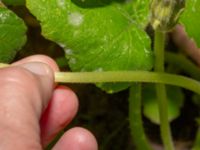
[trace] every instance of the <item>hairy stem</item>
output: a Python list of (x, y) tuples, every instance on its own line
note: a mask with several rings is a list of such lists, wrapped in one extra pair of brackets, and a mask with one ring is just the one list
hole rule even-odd
[(190, 78), (179, 75), (175, 75), (167, 73), (152, 72), (146, 71), (109, 71), (107, 72), (65, 72), (67, 73), (59, 72), (55, 73), (55, 80), (56, 82), (67, 83), (92, 83), (111, 82), (137, 82), (156, 83), (160, 83), (173, 85), (182, 87), (197, 93), (200, 94), (200, 82), (197, 81)]
[[(158, 102), (159, 110), (160, 126), (161, 136), (164, 146), (165, 150), (174, 150), (170, 128), (170, 126), (168, 120), (168, 103), (166, 93), (166, 89), (164, 84), (156, 84), (156, 88), (157, 98)], [(155, 31), (154, 49), (155, 53), (155, 71), (160, 72), (164, 72), (164, 55), (165, 37), (165, 32)]]
[(174, 65), (178, 67), (184, 71), (184, 72), (189, 74), (192, 78), (199, 80), (200, 80), (200, 68), (198, 67), (184, 56), (184, 55), (172, 53), (173, 52), (165, 52), (165, 56), (166, 62)]
[(199, 127), (197, 132), (195, 140), (194, 145), (192, 149), (193, 150), (199, 150), (200, 148), (200, 127)]
[[(144, 71), (108, 71), (106, 72), (55, 72), (55, 82), (64, 83), (100, 83), (105, 82), (103, 83), (110, 82), (136, 82), (155, 83), (159, 83), (172, 85), (181, 87), (192, 91), (200, 95), (200, 82), (196, 80), (183, 76), (179, 75), (175, 75), (167, 73), (154, 72)], [(6, 67), (10, 66), (7, 64), (1, 64), (0, 62), (0, 68)]]
[(150, 146), (150, 145), (145, 134), (142, 121), (142, 115), (141, 104), (142, 106), (141, 99), (141, 83), (135, 83), (130, 87), (129, 102), (129, 118), (131, 134), (134, 140), (134, 142), (138, 150), (153, 150)]

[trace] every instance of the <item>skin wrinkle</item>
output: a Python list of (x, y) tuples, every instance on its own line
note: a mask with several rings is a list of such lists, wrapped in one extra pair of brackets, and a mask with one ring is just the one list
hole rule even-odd
[[(0, 115), (2, 115), (6, 120), (6, 124), (3, 122), (1, 122), (1, 129), (6, 129), (1, 132), (1, 133), (10, 131), (6, 134), (4, 135), (10, 135), (9, 139), (7, 136), (7, 141), (10, 141), (11, 139), (16, 140), (18, 139), (26, 141), (27, 144), (31, 146), (28, 147), (33, 147), (30, 145), (35, 145), (36, 143), (37, 142), (32, 143), (32, 141), (36, 141), (40, 141), (40, 136), (39, 138), (38, 134), (40, 131), (39, 125), (37, 123), (38, 117), (34, 114), (38, 114), (34, 111), (36, 111), (32, 104), (28, 104), (26, 98), (27, 97), (20, 94), (19, 93), (24, 92), (24, 90), (19, 88), (18, 91), (22, 91), (17, 94), (15, 95), (12, 94), (13, 89), (10, 89), (12, 95), (10, 95), (6, 97), (2, 97), (2, 95), (0, 95), (0, 97), (6, 100), (10, 99), (9, 100), (9, 103), (8, 101), (2, 105), (0, 106), (4, 108), (4, 112), (1, 112)], [(16, 97), (22, 101), (20, 103), (16, 101)], [(10, 87), (8, 86), (4, 89), (6, 90)], [(30, 117), (33, 118), (28, 120), (25, 118), (30, 118)], [(27, 108), (30, 111), (26, 112)], [(15, 128), (12, 127), (14, 124)], [(30, 128), (31, 130), (31, 135), (30, 132)], [(31, 139), (31, 141), (27, 140), (30, 139)], [(20, 120), (18, 120), (19, 118), (20, 116)], [(6, 137), (1, 137), (4, 138)], [(6, 85), (3, 88), (2, 86), (3, 89)]]
[[(34, 76), (24, 69), (21, 69), (21, 68), (17, 70), (13, 70), (13, 72), (12, 76), (7, 77), (3, 74), (0, 74), (0, 76), (4, 76), (4, 79), (0, 79), (2, 91), (3, 90), (7, 91), (9, 88), (9, 91), (11, 91), (12, 96), (8, 98), (10, 98), (20, 96), (29, 97), (29, 95), (33, 95), (30, 97), (36, 99), (41, 100), (42, 97), (40, 96), (42, 91), (40, 90), (42, 89), (32, 88), (35, 87), (40, 87), (40, 83), (38, 81)], [(41, 114), (40, 109), (42, 106), (42, 101), (37, 101), (37, 103), (32, 101), (26, 101), (29, 102), (33, 102), (29, 105), (32, 106), (33, 106), (37, 113), (37, 114), (39, 118), (40, 112)], [(18, 93), (14, 93), (15, 90), (19, 91)], [(17, 95), (13, 95), (13, 93), (16, 94)], [(31, 90), (26, 90), (29, 89), (31, 88)], [(7, 74), (6, 70), (5, 73), (6, 74)], [(30, 87), (30, 85), (31, 85), (33, 86)], [(11, 84), (11, 88), (10, 86)], [(13, 89), (13, 92), (12, 91)]]
[[(1, 145), (6, 144), (8, 149), (9, 149), (9, 144), (7, 144), (11, 140), (20, 145), (16, 145), (16, 149), (23, 149), (22, 141), (26, 141), (26, 145), (29, 150), (37, 150), (41, 149), (40, 140), (40, 127), (38, 121), (41, 115), (41, 108), (45, 106), (47, 102), (43, 103), (42, 99), (48, 99), (47, 95), (52, 91), (52, 89), (44, 91), (39, 77), (34, 76), (34, 75), (25, 69), (18, 67), (14, 67), (16, 68), (12, 68), (12, 73), (11, 75), (8, 69), (1, 70), (0, 75), (5, 78), (0, 78), (1, 87), (1, 91), (0, 98), (2, 99), (0, 102), (0, 114), (1, 118), (6, 118), (6, 123), (1, 119), (0, 126), (1, 134), (8, 136), (4, 137), (0, 137)], [(5, 97), (4, 93), (8, 91), (11, 91)], [(9, 77), (5, 76), (9, 73)], [(28, 97), (32, 100), (27, 100)], [(21, 101), (19, 103), (16, 99)], [(32, 119), (26, 119), (30, 117)], [(14, 124), (15, 128), (12, 128)], [(17, 90), (19, 92), (14, 92)], [(19, 142), (15, 142), (19, 140)], [(49, 87), (51, 86), (46, 85)]]
[[(24, 145), (22, 141), (26, 141), (26, 146), (28, 149), (29, 150), (38, 150), (42, 149), (40, 143), (40, 139), (38, 135), (38, 132), (32, 129), (31, 133), (29, 128), (29, 130), (27, 130), (24, 128), (21, 130), (16, 130), (16, 128), (5, 126), (0, 128), (3, 130), (1, 131), (0, 129), (0, 133), (4, 135), (6, 135), (6, 137), (0, 137), (1, 145), (0, 143), (0, 150), (4, 150), (1, 147), (6, 147), (7, 149), (5, 150), (13, 150), (13, 146), (13, 145), (8, 144), (11, 142), (9, 141), (14, 141), (11, 143), (15, 144), (15, 149), (18, 150), (24, 150), (21, 147)], [(8, 149), (10, 148), (8, 147), (9, 145), (12, 149)], [(23, 130), (24, 132), (21, 131)], [(20, 145), (17, 145), (18, 144)]]
[[(3, 97), (5, 99), (9, 99), (9, 102), (3, 103), (1, 106), (2, 110), (4, 110), (5, 111), (0, 111), (0, 115), (2, 115), (6, 120), (7, 124), (11, 125), (11, 127), (14, 123), (15, 127), (21, 128), (28, 126), (33, 127), (38, 126), (37, 122), (38, 118), (39, 117), (35, 115), (36, 113), (35, 109), (30, 104), (26, 103), (26, 98), (25, 96), (15, 95), (14, 94), (15, 97), (10, 97), (5, 98)], [(17, 97), (22, 101), (20, 103), (15, 100), (15, 98), (16, 96)], [(28, 120), (25, 118), (30, 118), (30, 116), (31, 116), (33, 120)], [(22, 117), (24, 118), (20, 117), (20, 120), (19, 120), (15, 118), (19, 118), (19, 116), (24, 116)], [(4, 122), (1, 122), (1, 124), (4, 124)], [(29, 111), (27, 113), (27, 110), (31, 110)], [(13, 107), (14, 105), (14, 109)], [(2, 97), (1, 95), (0, 96)]]
[[(69, 89), (68, 91), (65, 87), (62, 92), (62, 90), (59, 86), (55, 87), (54, 83), (53, 74), (52, 70), (56, 70), (57, 66), (55, 62), (50, 58), (45, 56), (31, 56), (19, 61), (10, 67), (5, 68), (0, 70), (0, 83), (1, 87), (0, 91), (0, 150), (42, 150), (42, 147), (46, 147), (53, 138), (52, 133), (59, 130), (59, 126), (65, 122), (73, 117), (77, 111), (78, 107), (78, 101), (76, 95)], [(71, 149), (67, 143), (80, 147), (83, 150), (97, 150), (97, 143), (95, 138), (89, 131), (83, 132), (85, 129), (80, 128), (79, 132), (75, 127), (74, 132), (86, 140), (82, 144), (74, 138), (74, 134), (65, 133), (65, 135), (70, 135), (62, 137), (62, 142), (58, 141), (56, 150), (60, 145), (60, 149)], [(53, 105), (47, 107), (50, 111), (45, 115), (44, 109), (48, 102), (53, 102)], [(47, 122), (39, 122), (40, 118), (44, 118), (47, 117)], [(44, 137), (46, 139), (52, 137), (50, 140), (45, 143), (43, 138), (40, 137)], [(46, 135), (39, 131), (47, 131)], [(5, 113), (7, 113), (7, 118), (5, 117)], [(3, 107), (4, 111), (1, 111), (2, 109)], [(84, 134), (88, 132), (90, 134)], [(53, 94), (57, 93), (56, 96)], [(5, 80), (6, 76), (8, 78)], [(59, 109), (61, 111), (56, 111)]]
[[(30, 101), (32, 106), (37, 106), (33, 109), (37, 110), (37, 113), (39, 117), (41, 113), (40, 108), (46, 108), (48, 99), (50, 99), (53, 88), (53, 85), (45, 85), (47, 86), (49, 90), (43, 90), (43, 88), (42, 84), (40, 80), (46, 80), (45, 83), (48, 83), (50, 79), (45, 76), (41, 76), (41, 78), (39, 78), (31, 73), (25, 69), (20, 67), (16, 68), (12, 68), (12, 74), (9, 75), (9, 78), (6, 78), (6, 74), (8, 74), (5, 68), (5, 72), (0, 76), (4, 76), (4, 79), (3, 77), (2, 82), (4, 82), (7, 84), (10, 82), (12, 82), (12, 88), (14, 84), (15, 85), (18, 91), (20, 87), (24, 88), (23, 95), (26, 94), (28, 95), (26, 96), (33, 95), (34, 97), (34, 99), (39, 99), (38, 103), (33, 102), (35, 101)], [(40, 103), (43, 102), (41, 99), (45, 99), (45, 102), (46, 103)], [(30, 89), (31, 88), (31, 90), (26, 90), (29, 89)], [(52, 79), (51, 79), (52, 81), (54, 80)], [(35, 89), (32, 88), (34, 87)], [(1, 78), (0, 80), (1, 82)], [(29, 86), (31, 85), (31, 87)], [(29, 92), (31, 93), (28, 93)]]

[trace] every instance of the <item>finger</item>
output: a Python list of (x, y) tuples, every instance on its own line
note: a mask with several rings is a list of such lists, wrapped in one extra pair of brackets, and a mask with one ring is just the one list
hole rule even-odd
[[(31, 73), (32, 73), (32, 76), (36, 78), (36, 79), (35, 83), (39, 84), (35, 86), (37, 86), (40, 93), (39, 93), (41, 97), (41, 101), (42, 107), (38, 107), (40, 111), (39, 112), (39, 118), (41, 114), (46, 107), (48, 103), (50, 98), (51, 98), (54, 86), (54, 73), (52, 69), (45, 63), (39, 62), (28, 62), (30, 63), (25, 63), (17, 66), (20, 67), (24, 68)], [(27, 83), (29, 83), (28, 81)], [(29, 85), (30, 87), (30, 84)]]
[(0, 70), (0, 77), (1, 75), (0, 82), (1, 87), (0, 90), (0, 128), (0, 149), (27, 149), (31, 150), (34, 149), (41, 150), (39, 131), (40, 133), (39, 121), (42, 111), (47, 103), (49, 98), (51, 97), (51, 93), (53, 88), (53, 72), (50, 67), (43, 63), (27, 63), (23, 62), (25, 63), (17, 66), (5, 68)]
[(172, 36), (173, 40), (175, 43), (176, 44), (182, 49), (185, 50), (195, 49), (197, 48), (195, 42), (190, 38), (188, 36), (185, 31), (184, 27), (180, 26), (182, 25), (177, 25), (174, 29), (172, 33)]
[[(46, 71), (50, 70), (51, 73), (48, 74), (52, 74), (51, 75), (54, 82), (54, 73), (51, 71), (57, 72), (55, 71), (59, 71), (59, 68), (55, 61), (51, 58), (45, 55), (32, 55), (34, 56), (30, 56), (13, 63), (12, 66), (21, 66), (27, 69), (30, 67), (26, 67), (28, 63), (29, 64), (33, 64), (34, 62), (34, 64), (41, 63), (42, 63), (46, 68), (47, 66)], [(42, 81), (47, 82), (44, 80), (50, 80), (44, 76), (40, 76), (41, 80)], [(49, 99), (51, 98), (49, 97), (50, 98), (46, 101), (43, 102), (45, 102), (43, 106), (45, 108), (47, 104)], [(29, 70), (33, 72), (35, 67), (33, 66), (35, 65), (32, 65), (31, 70)], [(45, 88), (47, 87), (51, 87), (51, 85), (49, 86), (44, 83)], [(37, 72), (38, 75), (40, 71), (35, 71)], [(52, 91), (53, 90), (50, 90), (50, 94)], [(36, 66), (36, 70), (37, 70), (37, 64)], [(50, 95), (48, 94), (43, 94), (46, 95)], [(54, 85), (56, 84), (54, 83), (53, 83)], [(45, 99), (47, 99), (46, 97)]]
[(66, 132), (56, 144), (52, 150), (67, 150), (65, 149), (72, 150), (98, 150), (97, 142), (94, 136), (87, 130), (79, 127), (75, 127)]
[(42, 116), (40, 123), (41, 129), (41, 138), (42, 144), (44, 147), (55, 137), (58, 132), (62, 129), (70, 122), (77, 112), (78, 106), (78, 101), (76, 96), (72, 90), (66, 87), (62, 86), (59, 86), (54, 90), (52, 98), (47, 108)]
[(51, 58), (47, 56), (43, 55), (32, 55), (34, 56), (30, 56), (23, 59), (12, 64), (13, 65), (19, 65), (30, 62), (39, 62), (44, 63), (51, 67), (51, 68), (54, 72), (59, 71), (59, 68), (55, 61)]
[(190, 57), (200, 66), (200, 51), (195, 42), (194, 39), (190, 38), (187, 34), (183, 26), (179, 25), (177, 25), (174, 29), (172, 33), (172, 38), (175, 44), (182, 50)]

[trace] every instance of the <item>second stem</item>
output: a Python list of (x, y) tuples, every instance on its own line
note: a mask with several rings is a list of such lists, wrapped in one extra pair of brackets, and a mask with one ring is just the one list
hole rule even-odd
[[(163, 84), (156, 84), (156, 90), (158, 102), (159, 109), (160, 125), (161, 136), (164, 146), (165, 150), (174, 150), (174, 146), (172, 140), (172, 139), (169, 122), (168, 121), (168, 105), (166, 92), (165, 85)], [(154, 47), (155, 57), (155, 71), (158, 72), (164, 72), (164, 53), (166, 33), (165, 32), (155, 31)]]

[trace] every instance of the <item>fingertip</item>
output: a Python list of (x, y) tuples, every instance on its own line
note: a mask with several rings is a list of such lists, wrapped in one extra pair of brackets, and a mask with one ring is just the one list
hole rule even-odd
[[(58, 72), (59, 70), (59, 68), (55, 61), (52, 58), (45, 55), (32, 55), (34, 56), (30, 56), (13, 63), (11, 66), (19, 66), (27, 69), (32, 72), (38, 74), (36, 75), (41, 75), (41, 72), (42, 74), (44, 70), (46, 74), (46, 75), (42, 77), (42, 81), (48, 82), (49, 80), (54, 86), (56, 85), (54, 77), (54, 72)], [(50, 86), (44, 84), (45, 88)], [(41, 67), (42, 68), (43, 71), (40, 71)], [(48, 76), (50, 78), (45, 78)], [(41, 65), (38, 65), (39, 64)]]
[(52, 70), (56, 72), (57, 71), (59, 71), (59, 68), (55, 61), (51, 58), (45, 55), (32, 55), (34, 56), (30, 56), (20, 60), (12, 64), (12, 65), (16, 66), (14, 65), (20, 65), (25, 63), (34, 62), (39, 62), (44, 63), (51, 67)]
[(86, 129), (79, 127), (75, 127), (69, 130), (65, 133), (54, 147), (53, 150), (63, 150), (67, 149), (74, 150), (98, 150), (98, 145), (96, 139), (92, 133)]
[[(54, 91), (52, 99), (55, 109), (54, 107), (56, 114), (57, 112), (57, 117), (60, 117), (59, 119), (65, 120), (65, 124), (62, 125), (65, 126), (66, 126), (66, 122), (68, 124), (74, 117), (77, 113), (79, 105), (78, 98), (74, 92), (68, 87), (61, 85), (58, 85)], [(57, 106), (57, 110), (56, 108)], [(62, 117), (61, 115), (62, 113)], [(60, 116), (59, 115), (60, 113)]]
[(58, 85), (56, 88), (57, 91), (59, 96), (65, 98), (65, 103), (69, 105), (67, 106), (70, 106), (68, 110), (70, 110), (74, 113), (72, 113), (74, 118), (74, 116), (75, 116), (78, 110), (79, 104), (78, 98), (76, 94), (75, 94), (73, 90), (66, 86), (62, 85)]
[(56, 135), (61, 130), (73, 119), (76, 114), (78, 110), (78, 99), (76, 95), (70, 88), (63, 86), (57, 86), (53, 93), (52, 99), (51, 100), (46, 110), (42, 116), (40, 123), (41, 127), (41, 138), (43, 146), (46, 146)]

